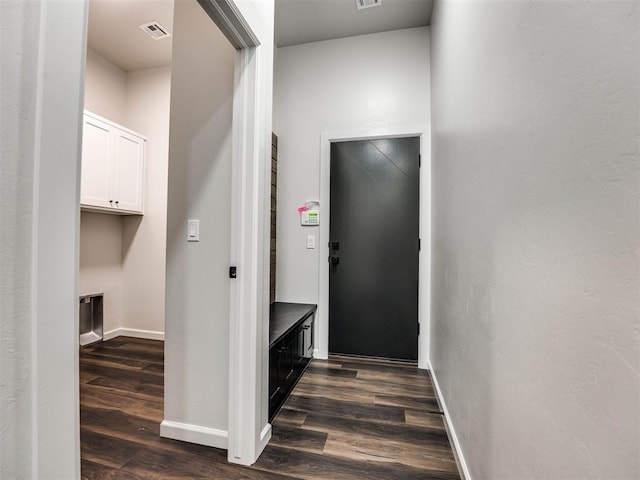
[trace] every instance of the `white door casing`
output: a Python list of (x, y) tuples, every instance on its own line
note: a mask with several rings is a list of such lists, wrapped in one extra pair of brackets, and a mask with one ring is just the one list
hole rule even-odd
[(273, 0), (250, 1), (246, 0), (197, 0), (237, 50), (235, 63), (232, 140), (233, 147), (232, 162), (231, 265), (237, 266), (237, 278), (230, 280), (229, 372), (228, 461), (249, 466), (255, 462), (271, 437), (271, 426), (268, 422), (268, 315), (269, 233), (268, 206), (270, 175), (272, 98), (274, 4)]
[(328, 359), (329, 331), (329, 279), (327, 259), (329, 255), (329, 226), (328, 217), (330, 210), (330, 149), (331, 142), (400, 137), (420, 137), (421, 166), (420, 173), (420, 230), (421, 246), (419, 260), (419, 276), (418, 315), (420, 326), (420, 334), (418, 340), (418, 367), (424, 369), (428, 368), (429, 350), (430, 292), (430, 268), (431, 182), (430, 129), (430, 125), (409, 125), (377, 129), (331, 132), (321, 133), (320, 186), (320, 201), (326, 220), (320, 225), (319, 240), (319, 282), (317, 320), (314, 333), (319, 342), (314, 352), (315, 358)]

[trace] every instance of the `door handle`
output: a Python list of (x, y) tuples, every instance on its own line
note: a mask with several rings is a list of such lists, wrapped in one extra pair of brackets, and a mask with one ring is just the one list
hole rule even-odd
[(330, 264), (333, 265), (338, 265), (340, 260), (340, 257), (338, 256), (330, 256), (329, 259)]

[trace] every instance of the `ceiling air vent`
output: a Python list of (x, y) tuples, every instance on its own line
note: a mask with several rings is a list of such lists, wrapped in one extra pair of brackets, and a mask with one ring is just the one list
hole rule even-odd
[(372, 7), (381, 6), (382, 4), (382, 0), (356, 0), (357, 9), (360, 10)]
[(171, 36), (167, 29), (162, 26), (157, 22), (151, 22), (146, 24), (140, 25), (140, 28), (153, 38), (156, 40), (169, 37)]

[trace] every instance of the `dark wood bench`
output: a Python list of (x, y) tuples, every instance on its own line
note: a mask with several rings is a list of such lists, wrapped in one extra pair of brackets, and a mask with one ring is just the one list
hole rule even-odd
[(269, 347), (269, 422), (273, 419), (301, 377), (313, 356), (314, 342), (313, 326), (317, 306), (313, 304), (305, 304), (276, 302), (271, 305), (270, 312)]

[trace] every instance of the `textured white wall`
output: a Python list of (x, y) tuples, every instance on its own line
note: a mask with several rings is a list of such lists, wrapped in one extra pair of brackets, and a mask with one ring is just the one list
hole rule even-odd
[[(31, 36), (24, 36), (29, 27), (39, 25), (40, 13), (38, 3), (3, 2), (0, 6), (3, 21), (12, 22), (3, 27), (0, 51), (2, 56), (1, 91), (2, 126), (0, 130), (2, 161), (0, 165), (0, 263), (0, 376), (2, 388), (0, 392), (0, 471), (2, 478), (32, 478), (31, 456), (33, 452), (32, 437), (33, 422), (31, 409), (36, 395), (31, 386), (33, 372), (31, 339), (33, 334), (31, 297), (33, 293), (33, 281), (31, 277), (33, 244), (32, 237), (34, 202), (32, 193), (34, 177), (34, 151), (36, 96), (21, 96), (21, 90), (36, 92), (38, 79), (33, 75), (21, 78), (21, 71), (37, 66), (38, 44), (38, 30)], [(25, 38), (33, 38), (32, 42), (22, 43)]]
[(167, 186), (171, 72), (171, 67), (164, 67), (127, 73), (125, 109), (126, 126), (147, 136), (144, 216), (128, 216), (123, 219), (122, 254), (123, 315), (122, 326), (130, 329), (164, 333), (166, 244)]
[(78, 386), (78, 304), (77, 300), (79, 171), (80, 150), (78, 140), (81, 129), (82, 79), (86, 6), (83, 2), (34, 1), (27, 2), (0, 1), (1, 34), (0, 105), (2, 127), (0, 132), (0, 267), (0, 478), (21, 479), (79, 478), (80, 472), (78, 427), (79, 423)]
[[(318, 228), (300, 227), (297, 208), (305, 202), (319, 199), (320, 145), (320, 133), (387, 128), (397, 126), (429, 124), (429, 29), (424, 27), (280, 48), (277, 49), (274, 78), (274, 132), (279, 136), (278, 161), (277, 276), (277, 301), (314, 303), (318, 301), (318, 250), (306, 250), (306, 236), (312, 234), (318, 236)], [(328, 228), (328, 218), (325, 214), (323, 225)]]
[(640, 477), (639, 277), (639, 199), (638, 142), (640, 51), (638, 3), (630, 1), (558, 2), (445, 1), (436, 3), (432, 22), (433, 218), (432, 363), (473, 479), (564, 479), (601, 478), (627, 480)]
[[(174, 63), (172, 72), (167, 225), (166, 315), (165, 324), (165, 420), (226, 431), (228, 412), (229, 299), (230, 225), (231, 137), (234, 61), (234, 50), (216, 26), (196, 2), (176, 2), (174, 11), (173, 46)], [(188, 219), (200, 219), (200, 243), (187, 243), (186, 237)]]

